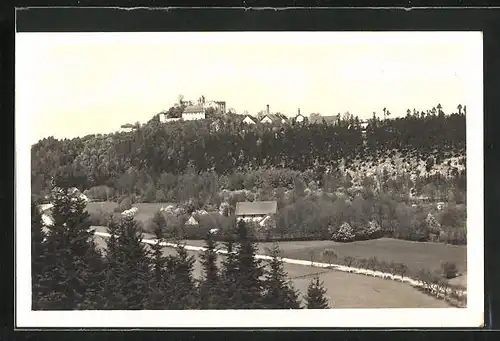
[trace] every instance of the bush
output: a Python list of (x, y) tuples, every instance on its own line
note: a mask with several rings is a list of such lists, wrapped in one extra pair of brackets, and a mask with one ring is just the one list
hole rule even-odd
[(355, 258), (350, 256), (347, 256), (343, 258), (343, 261), (346, 266), (351, 267), (355, 261)]
[(452, 262), (443, 262), (441, 266), (442, 271), (445, 278), (450, 279), (457, 277), (458, 273), (458, 270), (456, 264)]
[(339, 242), (350, 242), (354, 240), (355, 238), (354, 232), (352, 227), (351, 227), (349, 223), (345, 222), (339, 227), (339, 228), (332, 236), (332, 240)]

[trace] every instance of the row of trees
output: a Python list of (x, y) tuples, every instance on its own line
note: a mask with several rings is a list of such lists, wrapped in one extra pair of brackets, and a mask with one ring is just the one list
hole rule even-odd
[[(206, 250), (201, 256), (203, 275), (198, 277), (193, 275), (194, 257), (189, 255), (183, 246), (178, 246), (176, 255), (165, 255), (160, 243), (147, 247), (142, 241), (142, 234), (135, 221), (131, 217), (109, 222), (110, 237), (106, 240), (104, 251), (97, 247), (83, 201), (69, 194), (66, 188), (62, 187), (52, 193), (54, 225), (49, 227), (44, 226), (37, 204), (32, 202), (32, 302), (34, 310), (111, 309), (115, 310), (138, 309), (301, 309), (301, 298), (288, 279), (280, 257), (280, 251), (276, 245), (269, 251), (273, 259), (266, 265), (255, 257), (256, 247), (244, 223), (240, 223), (226, 244), (227, 255), (219, 262), (216, 244), (209, 233), (206, 239)], [(305, 300), (305, 307), (312, 309), (328, 308), (326, 293), (318, 277), (310, 283)], [(165, 222), (159, 213), (155, 218), (155, 234), (159, 241), (164, 240)]]
[(249, 126), (227, 116), (219, 129), (215, 130), (209, 121), (178, 122), (163, 124), (154, 119), (132, 132), (101, 135), (91, 135), (80, 138), (57, 140), (50, 137), (40, 141), (32, 147), (32, 186), (35, 193), (50, 189), (50, 178), (61, 173), (72, 175), (73, 184), (80, 189), (87, 189), (94, 186), (125, 187), (134, 173), (143, 174), (155, 184), (163, 173), (182, 174), (192, 168), (196, 172), (214, 172), (219, 175), (262, 168), (287, 168), (303, 172), (311, 170), (317, 173), (324, 173), (325, 169), (336, 169), (340, 160), (345, 159), (347, 163), (356, 158), (378, 157), (381, 151), (396, 149), (406, 152), (415, 150), (427, 159), (432, 154), (442, 154), (446, 152), (462, 152), (465, 147), (465, 114), (419, 116), (411, 116), (388, 120), (372, 119), (367, 127), (365, 138), (358, 119), (351, 116), (342, 119), (337, 125), (319, 124), (303, 124), (265, 127)]

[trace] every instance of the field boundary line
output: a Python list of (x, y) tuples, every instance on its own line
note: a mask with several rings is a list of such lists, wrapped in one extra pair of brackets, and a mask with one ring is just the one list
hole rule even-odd
[[(365, 269), (345, 266), (340, 264), (328, 263), (314, 262), (303, 260), (287, 258), (281, 258), (284, 263), (308, 266), (319, 268), (326, 268), (343, 272), (363, 275), (407, 283), (418, 289), (430, 289), (432, 294), (438, 298), (444, 299), (449, 288), (437, 285), (426, 285), (418, 280), (398, 275)], [(171, 248), (182, 246), (189, 251), (194, 251), (198, 252), (208, 250), (204, 247), (194, 246), (180, 243), (162, 242), (159, 245)], [(148, 244), (155, 245), (159, 242), (155, 239), (143, 239), (142, 242)], [(255, 254), (256, 259), (269, 260), (273, 259), (271, 256)], [(94, 234), (104, 237), (110, 237), (111, 234), (104, 232), (95, 231)], [(458, 295), (461, 297), (466, 297), (468, 291), (464, 290), (457, 290)], [(215, 253), (222, 254), (228, 254), (227, 250), (219, 249)]]

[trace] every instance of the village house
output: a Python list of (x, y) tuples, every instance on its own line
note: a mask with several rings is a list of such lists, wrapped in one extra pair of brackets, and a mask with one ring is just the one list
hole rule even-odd
[(297, 114), (294, 118), (294, 120), (296, 123), (300, 123), (304, 122), (306, 118), (300, 113), (300, 109), (299, 107)]
[(135, 126), (132, 124), (128, 123), (128, 124), (121, 125), (120, 130), (120, 132), (130, 132), (134, 130)]
[(264, 124), (269, 124), (274, 123), (274, 121), (272, 117), (271, 118), (271, 114), (266, 114), (268, 115), (264, 115), (261, 119), (260, 122)]
[(339, 117), (337, 115), (327, 116), (320, 116), (314, 115), (310, 117), (310, 123), (315, 124), (321, 124), (325, 123), (328, 125), (336, 125), (338, 121)]
[(277, 213), (277, 201), (257, 201), (255, 202), (240, 202), (236, 203), (236, 208), (235, 213), (237, 221), (253, 222), (257, 223), (262, 226), (270, 219), (273, 219), (275, 214)]
[(191, 106), (187, 106), (184, 110), (182, 114), (182, 118), (184, 121), (197, 120), (204, 119), (206, 118), (205, 113), (205, 108), (201, 105), (195, 105)]
[(253, 117), (249, 116), (250, 115), (245, 115), (245, 116), (242, 121), (242, 123), (249, 124), (254, 124), (256, 123)]

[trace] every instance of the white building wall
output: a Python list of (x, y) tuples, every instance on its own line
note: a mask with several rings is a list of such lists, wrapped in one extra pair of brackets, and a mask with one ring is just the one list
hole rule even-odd
[(245, 117), (245, 119), (243, 121), (244, 123), (249, 124), (255, 124), (255, 123), (251, 118), (247, 117)]
[(204, 111), (199, 113), (183, 113), (182, 115), (182, 119), (186, 121), (195, 120), (206, 119)]
[(259, 222), (267, 216), (264, 215), (261, 215), (257, 216), (253, 216), (237, 217), (237, 221), (241, 221), (242, 220), (246, 222)]
[(261, 121), (261, 123), (272, 123), (272, 120), (268, 117), (264, 117)]

